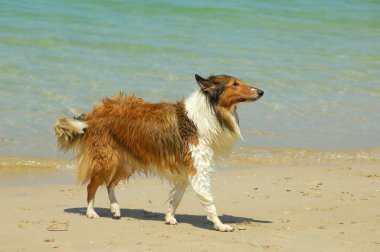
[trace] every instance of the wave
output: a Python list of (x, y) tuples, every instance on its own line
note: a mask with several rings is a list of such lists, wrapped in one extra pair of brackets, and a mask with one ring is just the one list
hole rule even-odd
[(13, 156), (15, 157), (5, 156), (0, 157), (0, 169), (16, 170), (21, 171), (33, 170), (34, 171), (40, 170), (41, 171), (46, 170), (44, 171), (55, 169), (72, 169), (76, 168), (75, 161), (71, 160), (69, 161), (58, 159), (50, 158), (28, 157), (21, 157)]
[(255, 166), (266, 166), (264, 165), (276, 166), (280, 165), (285, 166), (291, 166), (295, 165), (299, 166), (322, 165), (343, 165), (360, 164), (365, 165), (380, 164), (380, 148), (375, 148), (356, 150), (326, 151), (310, 149), (285, 148), (279, 149), (264, 149), (249, 147), (241, 147), (233, 151), (230, 159), (225, 161), (227, 165), (234, 167)]
[[(300, 166), (323, 165), (351, 165), (355, 164), (366, 165), (380, 164), (380, 147), (376, 148), (356, 150), (327, 151), (308, 149), (284, 148), (275, 148), (269, 149), (249, 147), (240, 147), (233, 150), (229, 158), (222, 161), (222, 166), (229, 168), (236, 167), (276, 166)], [(66, 170), (75, 169), (77, 166), (75, 160), (66, 160), (51, 158), (27, 157), (20, 157), (0, 156), (0, 169), (12, 171), (45, 171), (61, 169)]]

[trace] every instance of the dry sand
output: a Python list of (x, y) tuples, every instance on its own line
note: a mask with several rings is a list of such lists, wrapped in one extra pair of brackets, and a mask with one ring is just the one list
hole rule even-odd
[(234, 226), (235, 231), (231, 233), (223, 233), (212, 230), (212, 224), (205, 219), (201, 206), (193, 192), (187, 192), (177, 212), (178, 225), (174, 226), (164, 225), (163, 218), (168, 206), (165, 202), (169, 191), (169, 186), (156, 179), (133, 179), (119, 186), (116, 192), (120, 203), (122, 218), (117, 220), (111, 218), (108, 200), (105, 188), (99, 188), (95, 203), (100, 219), (90, 220), (85, 217), (85, 187), (71, 183), (35, 185), (20, 185), (20, 179), (8, 178), (8, 183), (2, 183), (0, 198), (0, 251), (188, 251), (380, 251), (380, 173), (379, 166), (304, 167), (265, 167), (246, 170), (223, 171), (215, 174), (213, 181), (213, 189), (216, 205), (222, 220)]

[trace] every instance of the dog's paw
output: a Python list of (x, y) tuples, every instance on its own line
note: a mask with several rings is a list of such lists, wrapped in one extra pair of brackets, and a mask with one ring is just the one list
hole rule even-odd
[(121, 217), (120, 208), (118, 204), (117, 203), (113, 203), (110, 205), (111, 213), (113, 214), (113, 218), (118, 219), (122, 218)]
[(215, 224), (214, 227), (215, 230), (223, 232), (231, 232), (235, 229), (234, 228), (228, 225), (220, 223), (221, 224)]
[(87, 209), (87, 210), (86, 214), (87, 218), (92, 219), (98, 219), (99, 217), (99, 216), (95, 211), (94, 209)]
[(177, 221), (173, 215), (167, 215), (165, 218), (165, 223), (169, 225), (176, 225), (177, 223)]

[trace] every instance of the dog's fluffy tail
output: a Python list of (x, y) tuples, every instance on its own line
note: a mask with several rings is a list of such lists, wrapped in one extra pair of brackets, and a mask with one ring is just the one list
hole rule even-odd
[(62, 150), (66, 152), (70, 150), (70, 149), (74, 149), (78, 148), (82, 138), (83, 138), (85, 131), (86, 128), (88, 127), (86, 123), (83, 121), (75, 119), (70, 119), (62, 117), (61, 117), (55, 125), (55, 133), (57, 140), (57, 144), (60, 150)]

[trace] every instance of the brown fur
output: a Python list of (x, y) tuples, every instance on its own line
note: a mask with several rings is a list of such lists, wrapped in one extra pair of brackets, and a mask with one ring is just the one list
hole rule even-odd
[(78, 156), (79, 161), (78, 178), (80, 182), (85, 183), (95, 176), (101, 184), (128, 178), (133, 172), (141, 172), (146, 174), (150, 173), (150, 166), (154, 166), (159, 172), (168, 172), (174, 176), (183, 173), (194, 174), (194, 169), (188, 147), (188, 142), (196, 143), (197, 135), (195, 126), (186, 116), (183, 102), (173, 103), (148, 103), (136, 97), (121, 94), (112, 99), (105, 98), (102, 103), (96, 106), (93, 111), (85, 116), (84, 120), (88, 126), (81, 145)]

